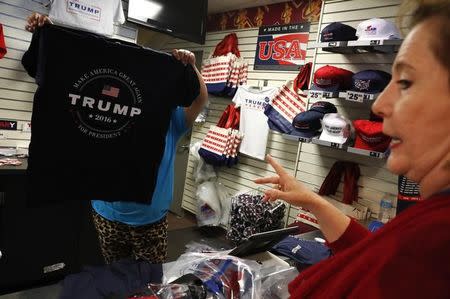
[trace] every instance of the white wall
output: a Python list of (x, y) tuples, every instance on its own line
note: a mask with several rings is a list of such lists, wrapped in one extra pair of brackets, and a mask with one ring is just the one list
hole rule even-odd
[[(23, 54), (28, 48), (32, 35), (24, 29), (27, 17), (34, 11), (47, 14), (49, 10), (36, 2), (29, 0), (0, 0), (0, 22), (3, 26), (6, 46), (8, 51), (5, 57), (0, 60), (0, 120), (13, 120), (18, 121), (18, 131), (14, 131), (0, 130), (0, 132), (7, 139), (0, 139), (0, 146), (28, 148), (30, 137), (30, 133), (21, 132), (22, 123), (31, 121), (32, 103), (36, 86), (33, 79), (27, 75), (21, 64), (21, 58)], [(121, 26), (115, 26), (115, 38), (119, 38), (128, 41), (135, 42), (137, 34), (136, 27), (128, 23)], [(122, 2), (126, 13), (128, 6), (127, 0)]]
[[(379, 210), (379, 202), (383, 195), (388, 192), (393, 199), (397, 193), (397, 177), (389, 172), (385, 166), (385, 161), (374, 158), (361, 156), (339, 150), (311, 144), (304, 144), (283, 139), (280, 134), (271, 131), (267, 152), (273, 156), (298, 179), (314, 190), (318, 190), (333, 163), (338, 160), (345, 160), (357, 162), (361, 170), (361, 176), (359, 180), (359, 202), (367, 206), (376, 214)], [(335, 21), (340, 21), (355, 27), (361, 22), (369, 18), (378, 17), (395, 21), (400, 0), (354, 0), (350, 1), (325, 1), (321, 22), (311, 24), (310, 40), (315, 41), (320, 30), (328, 24)], [(326, 52), (320, 50), (308, 50), (307, 61), (314, 62), (314, 70), (324, 65), (329, 64), (357, 71), (368, 69), (379, 69), (389, 71), (395, 54), (357, 54), (345, 55)], [(268, 167), (266, 163), (249, 157), (241, 156), (238, 165), (231, 168), (224, 167), (219, 170), (219, 180), (225, 184), (231, 191), (246, 190), (256, 187), (252, 180), (258, 177), (273, 174), (272, 170)], [(281, 86), (287, 79), (293, 79), (297, 72), (255, 71), (253, 67), (258, 30), (254, 29), (235, 30), (239, 38), (239, 47), (243, 56), (249, 64), (249, 85), (258, 85), (258, 80), (268, 79), (268, 86)], [(204, 46), (173, 38), (162, 49), (184, 48), (192, 50), (204, 50), (204, 57), (208, 56), (218, 42), (227, 34), (234, 31), (208, 32)], [(216, 124), (218, 118), (231, 99), (211, 97), (211, 112), (205, 124), (193, 126), (192, 143), (202, 140), (210, 125)], [(370, 110), (370, 104), (352, 103), (337, 99), (331, 99), (341, 114), (345, 115), (352, 119), (368, 119)], [(194, 167), (194, 163), (191, 156), (189, 160), (182, 208), (195, 213), (195, 196), (196, 186), (192, 175)], [(289, 214), (289, 222), (294, 221), (297, 215), (298, 208), (292, 207)], [(337, 199), (342, 198), (342, 183), (338, 189)]]

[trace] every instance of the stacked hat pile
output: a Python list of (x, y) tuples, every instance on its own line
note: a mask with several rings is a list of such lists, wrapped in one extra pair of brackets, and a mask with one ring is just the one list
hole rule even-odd
[(321, 42), (349, 41), (360, 40), (375, 40), (398, 39), (402, 38), (399, 31), (393, 22), (378, 18), (373, 18), (359, 23), (356, 29), (348, 25), (338, 22), (334, 22), (324, 27), (321, 33)]
[(290, 134), (298, 136), (305, 138), (311, 138), (320, 135), (322, 128), (322, 120), (326, 114), (332, 113), (336, 113), (337, 111), (336, 107), (331, 103), (324, 101), (319, 101), (311, 105), (310, 109), (299, 114), (294, 118), (293, 123), (294, 130)]
[(233, 243), (238, 244), (245, 240), (253, 234), (278, 229), (283, 227), (283, 221), (285, 213), (285, 205), (281, 203), (276, 204), (272, 204), (269, 202), (263, 201), (263, 195), (259, 194), (254, 194), (244, 193), (237, 196), (232, 199), (232, 205), (230, 215), (229, 229), (227, 233), (227, 239), (231, 240)]

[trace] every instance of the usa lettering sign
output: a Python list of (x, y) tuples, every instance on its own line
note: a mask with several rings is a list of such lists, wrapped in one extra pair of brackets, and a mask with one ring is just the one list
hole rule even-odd
[(259, 32), (254, 65), (254, 70), (272, 70), (295, 71), (305, 64), (307, 45), (309, 37), (310, 23), (302, 23), (298, 24), (264, 26), (259, 28)]

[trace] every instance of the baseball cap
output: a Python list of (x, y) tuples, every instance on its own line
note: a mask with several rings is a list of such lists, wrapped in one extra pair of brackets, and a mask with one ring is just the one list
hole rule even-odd
[(311, 89), (316, 90), (333, 92), (343, 90), (349, 89), (351, 86), (353, 72), (340, 68), (332, 66), (326, 65), (316, 70), (313, 77), (313, 85)]
[(387, 149), (391, 140), (391, 138), (382, 132), (383, 123), (374, 121), (366, 120), (354, 120), (353, 123), (355, 130), (356, 134), (355, 139), (355, 148), (363, 149), (380, 152), (385, 152)]
[(360, 72), (356, 73), (352, 76), (352, 90), (360, 92), (373, 93), (377, 93), (382, 91), (389, 83), (391, 79), (391, 75), (386, 72), (378, 70), (365, 70)]
[(311, 105), (310, 109), (308, 110), (319, 112), (323, 114), (332, 113), (337, 113), (337, 109), (334, 104), (324, 101), (318, 101)]
[(7, 51), (4, 39), (3, 28), (2, 24), (0, 24), (0, 60), (7, 52)]
[(342, 41), (357, 40), (356, 31), (356, 29), (348, 25), (338, 22), (334, 22), (324, 27), (321, 33), (321, 42), (340, 41)]
[(315, 136), (319, 135), (320, 131), (322, 127), (321, 121), (324, 114), (316, 111), (309, 110), (298, 114), (293, 120), (293, 124), (294, 130), (289, 134), (307, 138), (311, 138)]
[(330, 114), (325, 114), (322, 123), (323, 128), (321, 134), (319, 138), (321, 140), (330, 142), (335, 143), (342, 144), (346, 143), (348, 139), (351, 135), (351, 123), (345, 118), (341, 115), (337, 113), (328, 113)]
[(400, 39), (401, 36), (399, 31), (393, 22), (386, 20), (378, 18), (374, 18), (361, 22), (357, 27), (356, 36), (358, 36), (358, 40), (373, 40), (394, 39)]
[(313, 104), (312, 104), (309, 110), (299, 113), (294, 119), (292, 124), (295, 129), (289, 134), (309, 138), (319, 135), (322, 128), (322, 124), (321, 121), (325, 114), (330, 113), (336, 113), (337, 111), (336, 107), (331, 103), (324, 101), (319, 101)]

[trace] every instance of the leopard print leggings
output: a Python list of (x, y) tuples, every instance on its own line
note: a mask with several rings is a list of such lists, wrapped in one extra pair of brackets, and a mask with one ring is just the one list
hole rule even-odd
[(132, 257), (136, 259), (140, 259), (145, 260), (151, 263), (165, 263), (167, 256), (167, 237), (168, 223), (166, 217), (155, 223), (137, 227), (128, 225), (123, 223), (110, 221), (104, 218), (94, 211), (92, 212), (94, 223), (98, 234), (101, 250), (106, 263), (109, 264), (120, 259)]

